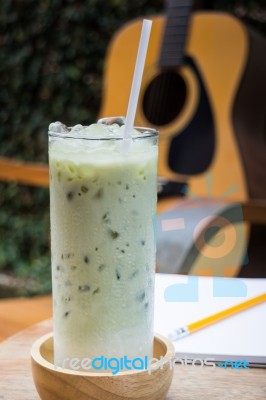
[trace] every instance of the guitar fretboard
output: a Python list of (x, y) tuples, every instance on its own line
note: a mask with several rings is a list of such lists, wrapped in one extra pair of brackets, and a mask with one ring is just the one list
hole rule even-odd
[(168, 0), (167, 14), (167, 18), (166, 23), (159, 61), (159, 66), (163, 68), (170, 67), (174, 67), (182, 65), (184, 57), (184, 49), (185, 47), (188, 29), (189, 19), (193, 3), (193, 0)]

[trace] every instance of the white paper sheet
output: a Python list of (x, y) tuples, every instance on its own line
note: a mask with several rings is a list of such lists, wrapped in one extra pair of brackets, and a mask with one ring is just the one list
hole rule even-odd
[[(194, 277), (166, 274), (156, 274), (155, 293), (155, 331), (165, 336), (171, 331), (177, 328), (191, 323), (253, 297), (266, 292), (266, 279), (215, 278), (209, 277)], [(175, 342), (176, 356), (181, 357), (202, 358), (213, 357), (218, 361), (244, 359), (252, 363), (266, 364), (266, 302), (256, 306), (207, 327)], [(170, 300), (174, 300), (175, 295), (177, 301), (165, 301), (165, 296)], [(168, 288), (175, 283), (179, 286)]]

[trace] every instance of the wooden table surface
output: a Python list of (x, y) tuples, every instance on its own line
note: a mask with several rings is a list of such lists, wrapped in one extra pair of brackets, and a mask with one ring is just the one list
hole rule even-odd
[[(242, 400), (266, 400), (266, 369), (234, 370), (208, 367), (192, 366), (184, 367), (178, 364), (175, 367), (174, 378), (166, 400), (180, 400), (187, 399), (191, 400), (206, 399), (219, 399), (234, 400), (239, 398)], [(8, 339), (0, 344), (0, 400), (39, 400), (39, 397), (35, 389), (31, 374), (30, 357), (30, 350), (33, 343), (36, 339), (52, 330), (52, 324), (50, 319), (34, 325)]]

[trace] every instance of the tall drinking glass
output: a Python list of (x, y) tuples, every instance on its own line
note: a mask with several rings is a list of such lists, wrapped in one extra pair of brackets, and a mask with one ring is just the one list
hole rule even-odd
[(51, 222), (51, 236), (55, 365), (69, 368), (68, 361), (74, 358), (78, 359), (104, 357), (152, 357), (153, 347), (154, 279), (155, 271), (155, 249), (154, 218), (156, 210), (157, 190), (157, 131), (149, 128), (134, 128), (129, 150), (125, 152), (123, 144), (123, 127), (117, 124), (105, 125), (106, 120), (88, 127), (77, 126), (71, 129), (59, 123), (50, 124), (49, 131), (50, 196)]

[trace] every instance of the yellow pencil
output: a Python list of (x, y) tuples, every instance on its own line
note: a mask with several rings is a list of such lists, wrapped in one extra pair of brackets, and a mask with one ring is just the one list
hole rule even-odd
[(197, 331), (219, 321), (240, 312), (266, 301), (266, 293), (265, 293), (248, 300), (212, 315), (190, 324), (186, 326), (181, 327), (175, 330), (167, 336), (173, 341), (179, 340), (181, 338)]

